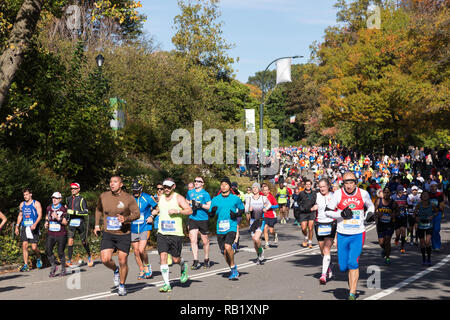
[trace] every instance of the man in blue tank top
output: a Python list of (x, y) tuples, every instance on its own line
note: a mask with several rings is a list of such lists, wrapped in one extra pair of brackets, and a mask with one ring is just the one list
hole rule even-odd
[(24, 199), (25, 201), (21, 202), (19, 209), (19, 213), (15, 230), (15, 234), (19, 236), (22, 243), (22, 247), (24, 263), (20, 270), (22, 272), (29, 271), (28, 258), (28, 244), (31, 243), (32, 250), (36, 256), (36, 267), (41, 268), (42, 266), (41, 257), (38, 245), (40, 232), (39, 227), (39, 223), (42, 217), (42, 208), (40, 202), (32, 199), (32, 191), (26, 188), (23, 192)]

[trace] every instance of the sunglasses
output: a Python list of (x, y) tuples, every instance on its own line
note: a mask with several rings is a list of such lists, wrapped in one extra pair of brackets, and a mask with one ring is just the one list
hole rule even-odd
[(163, 190), (163, 188), (157, 188), (157, 190)]
[(194, 182), (199, 183), (203, 183), (203, 181), (198, 180), (194, 180)]
[(171, 189), (172, 187), (167, 186), (163, 186), (164, 189)]
[(80, 188), (71, 188), (71, 190), (78, 190)]

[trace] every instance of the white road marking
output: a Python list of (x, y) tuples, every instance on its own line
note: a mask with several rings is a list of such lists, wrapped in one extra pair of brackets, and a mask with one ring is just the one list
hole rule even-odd
[(366, 298), (363, 300), (377, 300), (389, 295), (407, 285), (415, 281), (429, 273), (434, 271), (446, 264), (450, 259), (450, 255), (447, 255), (442, 261), (437, 264), (427, 269), (422, 271), (411, 277), (407, 279), (388, 289), (384, 290), (381, 292)]

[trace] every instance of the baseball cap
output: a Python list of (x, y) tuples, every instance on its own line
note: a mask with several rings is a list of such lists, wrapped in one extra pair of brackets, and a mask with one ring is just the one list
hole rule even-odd
[(410, 189), (413, 190), (418, 190), (420, 189), (416, 186), (414, 186)]
[(397, 192), (403, 192), (404, 190), (403, 186), (399, 185), (398, 187), (397, 185)]
[(166, 180), (163, 182), (163, 186), (167, 186), (171, 187), (176, 183), (170, 180)]
[(56, 198), (61, 199), (62, 197), (61, 193), (59, 192), (55, 192), (52, 194), (52, 198)]

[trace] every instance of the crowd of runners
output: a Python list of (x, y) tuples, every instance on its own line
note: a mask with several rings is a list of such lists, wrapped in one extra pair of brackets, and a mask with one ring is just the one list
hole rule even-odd
[[(293, 223), (299, 227), (300, 245), (312, 249), (314, 234), (319, 245), (322, 258), (320, 284), (325, 285), (333, 274), (331, 250), (334, 245), (338, 247), (336, 260), (340, 271), (348, 273), (349, 299), (355, 300), (359, 271), (358, 261), (364, 245), (367, 223), (375, 223), (382, 257), (386, 265), (391, 264), (392, 236), (402, 255), (408, 250), (420, 250), (424, 267), (431, 265), (432, 250), (441, 250), (440, 227), (449, 193), (448, 174), (450, 151), (435, 152), (411, 147), (407, 153), (397, 156), (361, 154), (335, 145), (326, 147), (289, 147), (272, 150), (271, 157), (281, 163), (277, 174), (247, 187), (246, 192), (239, 190), (239, 186), (226, 177), (220, 180), (220, 189), (211, 195), (205, 189), (205, 180), (200, 176), (188, 185), (185, 197), (176, 192), (176, 182), (169, 177), (157, 185), (154, 196), (144, 192), (144, 186), (138, 181), (133, 182), (130, 193), (125, 192), (121, 176), (110, 177), (110, 190), (100, 194), (95, 210), (94, 236), (101, 237), (101, 262), (112, 271), (114, 283), (120, 296), (127, 295), (125, 283), (128, 275), (128, 256), (132, 247), (139, 270), (137, 280), (152, 279), (153, 274), (146, 248), (151, 232), (155, 232), (161, 274), (164, 283), (159, 292), (171, 292), (169, 267), (179, 264), (181, 284), (188, 280), (188, 263), (182, 255), (185, 225), (188, 231), (193, 262), (190, 269), (210, 268), (210, 220), (217, 219), (214, 228), (219, 249), (230, 269), (229, 280), (239, 280), (239, 272), (235, 257), (239, 249), (240, 227), (243, 216), (248, 222), (256, 257), (255, 264), (264, 265), (264, 251), (273, 243), (278, 244), (277, 223), (285, 224), (290, 222), (290, 212), (293, 212)], [(90, 267), (94, 266), (88, 241), (89, 225), (89, 210), (85, 200), (80, 194), (80, 183), (71, 183), (71, 195), (64, 200), (60, 192), (52, 193), (52, 202), (44, 210), (39, 201), (33, 199), (31, 189), (24, 190), (15, 230), (21, 241), (24, 263), (20, 271), (30, 271), (28, 252), (29, 244), (35, 255), (37, 268), (42, 268), (42, 259), (38, 246), (42, 221), (47, 232), (45, 253), (51, 266), (49, 276), (54, 278), (60, 265), (60, 276), (64, 276), (72, 265), (74, 238), (78, 233)], [(241, 174), (253, 176), (249, 167), (242, 164), (239, 169)], [(199, 240), (203, 245), (203, 264), (199, 256)], [(0, 213), (0, 230), (7, 218)], [(56, 244), (59, 262), (53, 253)], [(113, 258), (117, 252), (118, 266)]]

